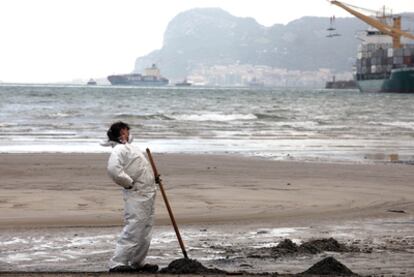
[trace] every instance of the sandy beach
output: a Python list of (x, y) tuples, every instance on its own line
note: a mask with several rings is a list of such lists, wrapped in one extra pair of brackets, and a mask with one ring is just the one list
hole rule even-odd
[[(317, 237), (333, 237), (343, 243), (356, 246), (362, 251), (343, 254), (327, 253), (343, 260), (355, 272), (361, 274), (391, 274), (405, 276), (413, 275), (414, 240), (412, 233), (414, 206), (414, 173), (412, 165), (396, 164), (361, 164), (289, 162), (221, 155), (155, 154), (155, 159), (176, 217), (192, 255), (207, 265), (234, 271), (242, 269), (255, 273), (260, 272), (299, 273), (326, 254), (269, 260), (251, 258), (249, 250), (273, 246), (286, 237), (298, 243)], [(123, 206), (120, 187), (112, 183), (106, 173), (107, 154), (0, 154), (0, 233), (2, 248), (0, 271), (79, 271), (105, 271), (107, 259), (111, 255), (114, 241), (122, 225)], [(29, 248), (44, 245), (47, 241), (62, 245), (61, 237), (73, 238), (88, 237), (96, 242), (92, 248), (101, 250), (100, 254), (76, 264), (76, 259), (54, 266), (53, 261), (45, 262)], [(166, 211), (160, 193), (157, 197), (155, 239), (148, 259), (163, 265), (179, 255)], [(88, 247), (75, 247), (66, 246), (71, 252), (88, 251)], [(10, 258), (14, 255), (32, 253), (24, 258)], [(59, 254), (49, 246), (49, 256)], [(394, 265), (387, 265), (384, 259)]]

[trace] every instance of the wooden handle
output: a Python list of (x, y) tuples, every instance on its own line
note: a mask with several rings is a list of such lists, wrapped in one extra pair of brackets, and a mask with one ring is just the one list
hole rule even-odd
[(163, 187), (162, 182), (159, 178), (160, 175), (159, 175), (153, 159), (150, 151), (147, 147), (146, 151), (151, 165), (154, 173), (155, 179), (156, 179), (159, 186), (166, 206), (172, 223), (178, 240), (183, 254), (184, 258), (188, 259), (184, 244), (181, 237), (180, 233), (170, 206), (169, 203), (168, 199)]

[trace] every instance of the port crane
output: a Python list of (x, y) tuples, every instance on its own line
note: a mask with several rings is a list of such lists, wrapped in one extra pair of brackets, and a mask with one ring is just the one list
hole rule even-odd
[(392, 16), (393, 22), (392, 26), (359, 12), (353, 8), (348, 4), (335, 0), (331, 0), (330, 3), (334, 5), (338, 6), (347, 11), (356, 17), (373, 27), (377, 29), (381, 32), (392, 37), (393, 44), (393, 48), (402, 48), (401, 37), (405, 37), (414, 40), (414, 35), (410, 33), (401, 30), (401, 16)]

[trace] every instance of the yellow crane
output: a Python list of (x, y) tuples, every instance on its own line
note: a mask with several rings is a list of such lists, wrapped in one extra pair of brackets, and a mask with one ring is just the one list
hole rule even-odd
[(333, 0), (329, 2), (334, 5), (338, 6), (342, 8), (363, 21), (368, 24), (377, 29), (381, 32), (392, 37), (393, 44), (393, 48), (402, 48), (401, 39), (402, 36), (410, 39), (414, 39), (414, 35), (410, 33), (401, 30), (401, 16), (393, 16), (393, 26), (391, 26), (378, 20), (371, 17), (363, 14), (350, 7), (350, 5), (339, 1)]

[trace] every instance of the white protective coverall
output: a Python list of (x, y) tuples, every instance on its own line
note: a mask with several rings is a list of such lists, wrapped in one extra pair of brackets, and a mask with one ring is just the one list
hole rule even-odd
[(112, 268), (119, 266), (130, 266), (134, 268), (138, 268), (142, 266), (150, 245), (154, 216), (154, 206), (156, 191), (155, 182), (153, 172), (148, 161), (138, 147), (129, 143), (123, 144), (111, 142), (106, 144), (112, 145), (113, 149), (109, 159), (107, 169), (110, 176), (115, 183), (123, 187), (124, 209), (124, 217), (125, 225), (117, 242), (115, 252), (109, 263), (109, 267)]

